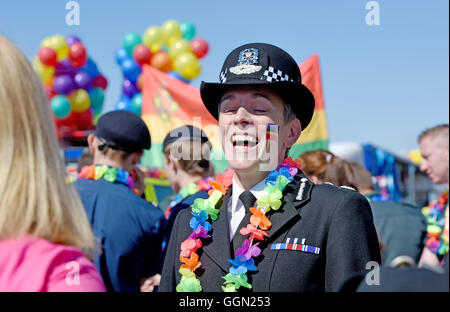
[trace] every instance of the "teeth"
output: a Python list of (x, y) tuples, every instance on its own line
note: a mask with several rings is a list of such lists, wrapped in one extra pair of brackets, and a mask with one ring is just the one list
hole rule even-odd
[(241, 141), (245, 141), (253, 143), (255, 143), (257, 142), (256, 138), (248, 135), (233, 135), (232, 140), (234, 142)]
[(251, 146), (255, 146), (258, 144), (258, 140), (255, 137), (247, 135), (233, 135), (232, 138), (232, 142), (234, 146), (242, 146), (246, 145)]

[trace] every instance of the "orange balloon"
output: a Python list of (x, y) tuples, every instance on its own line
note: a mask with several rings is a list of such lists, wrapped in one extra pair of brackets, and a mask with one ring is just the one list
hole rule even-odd
[(172, 70), (173, 64), (172, 66), (172, 61), (168, 53), (162, 50), (160, 50), (153, 55), (151, 59), (151, 66), (152, 66), (164, 72), (168, 72)]

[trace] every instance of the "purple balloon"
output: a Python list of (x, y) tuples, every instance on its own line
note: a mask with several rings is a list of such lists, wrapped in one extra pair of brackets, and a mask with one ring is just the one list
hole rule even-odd
[(69, 36), (67, 37), (66, 38), (66, 42), (68, 46), (69, 44), (69, 46), (76, 42), (81, 42), (81, 40), (76, 36)]
[(92, 86), (92, 79), (88, 73), (79, 71), (75, 74), (74, 79), (75, 85), (79, 88), (86, 89), (84, 90), (89, 90)]
[(129, 97), (131, 98), (132, 96), (138, 92), (139, 92), (139, 90), (136, 85), (136, 84), (132, 82), (129, 80), (125, 79), (123, 82), (122, 86), (123, 88), (123, 93)]
[(55, 74), (56, 76), (63, 75), (68, 75), (72, 76), (75, 74), (76, 70), (72, 64), (68, 59), (66, 59), (59, 62), (55, 65)]
[(75, 89), (75, 85), (71, 76), (67, 75), (61, 75), (57, 77), (56, 77), (53, 83), (53, 91), (59, 94), (63, 94), (66, 95), (70, 93)]

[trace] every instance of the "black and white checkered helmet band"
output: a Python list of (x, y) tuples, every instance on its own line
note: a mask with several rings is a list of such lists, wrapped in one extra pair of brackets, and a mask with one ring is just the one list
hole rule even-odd
[(226, 82), (226, 78), (227, 68), (225, 70), (220, 73), (219, 78), (219, 83), (224, 83)]
[(265, 80), (269, 82), (280, 81), (290, 81), (294, 82), (294, 80), (290, 79), (288, 75), (283, 73), (282, 71), (274, 68), (275, 67), (269, 66), (270, 67), (266, 70), (261, 78), (261, 80)]
[[(274, 68), (275, 67), (270, 66), (269, 67), (263, 74), (260, 79), (263, 80), (270, 82), (281, 81), (289, 81), (294, 82), (294, 80), (290, 79), (288, 74), (283, 73), (282, 71)], [(219, 76), (219, 83), (225, 83), (227, 80), (227, 73), (228, 69), (227, 68), (221, 72)]]

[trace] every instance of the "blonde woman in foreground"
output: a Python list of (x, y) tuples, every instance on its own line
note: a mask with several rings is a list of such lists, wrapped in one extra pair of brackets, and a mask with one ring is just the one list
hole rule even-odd
[(0, 35), (0, 223), (0, 291), (105, 291), (104, 283), (91, 260), (95, 249), (95, 240), (83, 207), (74, 187), (66, 182), (65, 168), (60, 155), (50, 110), (39, 80), (25, 56), (8, 40)]

